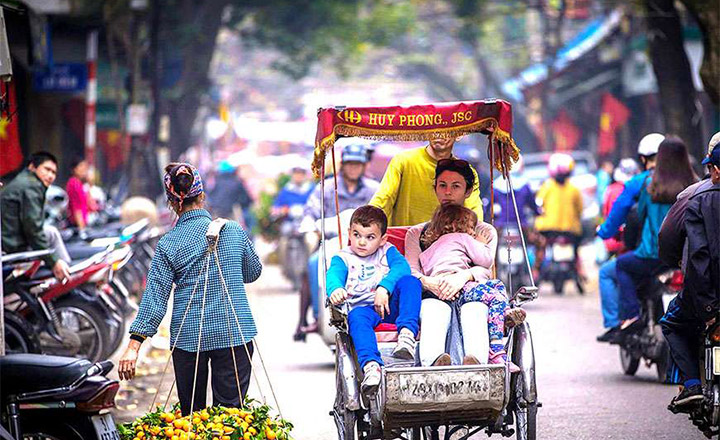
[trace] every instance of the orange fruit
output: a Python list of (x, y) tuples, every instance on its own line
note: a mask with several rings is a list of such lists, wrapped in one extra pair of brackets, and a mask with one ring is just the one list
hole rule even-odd
[(265, 433), (268, 440), (275, 440), (277, 437), (276, 433), (272, 430), (268, 429), (267, 428)]

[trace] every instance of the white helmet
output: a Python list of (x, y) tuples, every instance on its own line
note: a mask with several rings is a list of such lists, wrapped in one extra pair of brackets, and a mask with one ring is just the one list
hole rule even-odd
[(665, 140), (665, 136), (661, 134), (657, 133), (652, 133), (643, 137), (640, 141), (638, 145), (638, 154), (641, 156), (653, 156), (657, 154), (659, 149), (659, 145)]
[(566, 175), (570, 174), (573, 170), (575, 165), (575, 161), (570, 155), (563, 153), (555, 153), (550, 156), (548, 163), (548, 167), (550, 176), (555, 177), (559, 175)]
[(615, 169), (613, 175), (614, 180), (618, 182), (624, 183), (640, 172), (639, 166), (635, 160), (631, 158), (623, 158), (619, 163), (619, 164)]

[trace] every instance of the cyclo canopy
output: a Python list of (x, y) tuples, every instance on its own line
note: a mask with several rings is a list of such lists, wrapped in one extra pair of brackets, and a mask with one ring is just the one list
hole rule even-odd
[(502, 172), (509, 169), (519, 156), (519, 150), (511, 136), (512, 120), (512, 109), (508, 102), (500, 100), (483, 100), (408, 106), (372, 107), (344, 107), (324, 108), (318, 109), (318, 124), (312, 168), (315, 176), (320, 177), (324, 172), (324, 164), (326, 152), (332, 149), (338, 137), (356, 137), (392, 141), (419, 141), (440, 138), (456, 137), (471, 133), (483, 133), (489, 135), (489, 158), (496, 168)]

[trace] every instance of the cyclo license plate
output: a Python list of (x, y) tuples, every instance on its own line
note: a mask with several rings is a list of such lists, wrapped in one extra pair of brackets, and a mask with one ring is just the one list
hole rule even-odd
[(99, 415), (92, 416), (91, 419), (97, 435), (97, 439), (102, 440), (120, 440), (120, 437), (113, 419), (111, 414), (107, 414)]
[(566, 262), (574, 260), (574, 248), (572, 244), (555, 244), (552, 246), (553, 260), (557, 262)]
[(442, 371), (441, 373), (403, 374), (399, 376), (399, 397), (401, 402), (409, 404), (418, 404), (429, 403), (433, 404), (468, 400), (477, 401), (490, 400), (490, 373), (487, 369), (478, 371)]

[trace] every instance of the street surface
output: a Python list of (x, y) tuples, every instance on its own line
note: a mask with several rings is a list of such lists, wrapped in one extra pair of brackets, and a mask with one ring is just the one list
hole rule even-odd
[[(538, 412), (538, 438), (559, 440), (598, 439), (684, 439), (691, 440), (704, 438), (684, 415), (672, 415), (666, 408), (678, 387), (657, 384), (655, 369), (642, 366), (635, 377), (624, 376), (621, 371), (617, 347), (595, 342), (595, 336), (602, 331), (596, 280), (590, 280), (586, 296), (578, 296), (568, 282), (565, 296), (555, 296), (547, 285), (541, 288), (540, 299), (526, 306), (535, 344), (539, 395), (543, 405)], [(259, 328), (258, 344), (278, 399), (283, 416), (295, 424), (294, 438), (301, 440), (328, 440), (337, 438), (333, 420), (328, 414), (332, 406), (335, 391), (333, 355), (317, 335), (309, 335), (306, 343), (292, 341), (292, 337), (297, 321), (298, 295), (292, 292), (276, 266), (266, 266), (259, 281), (248, 286), (252, 309)], [(168, 354), (167, 350), (153, 349), (142, 355), (138, 378), (122, 385), (115, 414), (116, 422), (127, 421), (145, 412), (155, 393)], [(255, 371), (260, 377), (264, 394), (271, 406), (275, 406), (257, 353), (254, 358)], [(163, 403), (173, 377), (171, 366), (165, 379), (160, 399)], [(254, 398), (262, 399), (254, 380), (249, 394)], [(482, 432), (474, 438), (488, 438)], [(597, 269), (586, 272), (594, 277)]]

